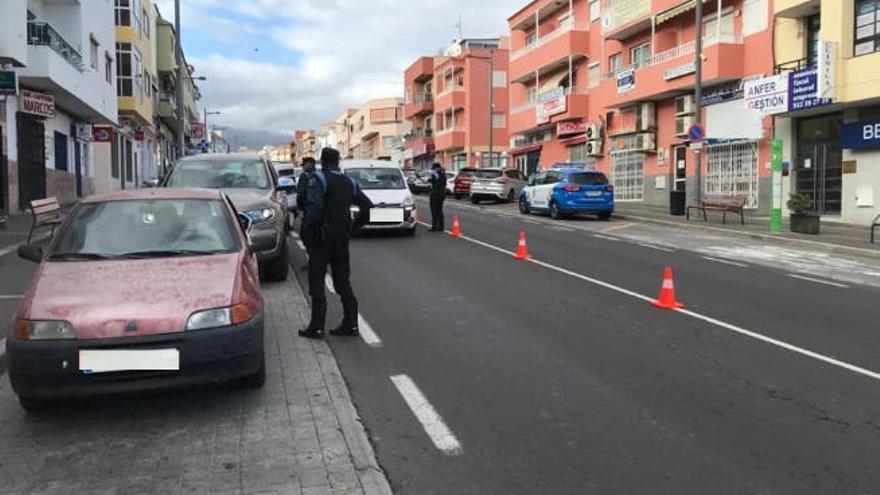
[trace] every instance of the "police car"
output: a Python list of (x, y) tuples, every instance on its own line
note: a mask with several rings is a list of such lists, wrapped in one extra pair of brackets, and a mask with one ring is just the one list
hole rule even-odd
[(614, 210), (614, 188), (603, 173), (586, 167), (552, 167), (550, 169), (539, 172), (530, 177), (528, 183), (519, 196), (519, 209), (522, 214), (529, 214), (533, 212), (546, 213), (556, 221), (569, 214), (594, 213), (602, 220), (609, 220)]
[[(371, 231), (386, 230), (396, 230), (406, 235), (411, 236), (415, 235), (417, 220), (415, 201), (412, 194), (407, 185), (405, 176), (402, 170), (386, 161), (372, 160), (343, 160), (339, 165), (344, 174), (355, 181), (374, 205), (370, 212), (369, 222), (360, 229)], [(357, 213), (356, 206), (353, 206), (353, 216)]]

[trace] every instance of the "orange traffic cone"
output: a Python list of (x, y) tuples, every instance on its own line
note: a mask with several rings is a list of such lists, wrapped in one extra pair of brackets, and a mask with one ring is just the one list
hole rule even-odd
[(459, 216), (455, 215), (453, 218), (453, 225), (449, 235), (460, 238), (463, 235), (461, 230)]
[(660, 294), (658, 299), (652, 302), (652, 305), (661, 309), (672, 309), (683, 308), (685, 305), (677, 301), (675, 293), (672, 268), (666, 267), (664, 271), (664, 275)]
[(516, 253), (514, 258), (518, 260), (526, 260), (531, 259), (531, 255), (529, 253), (526, 240), (526, 235), (524, 232), (520, 232), (518, 244)]

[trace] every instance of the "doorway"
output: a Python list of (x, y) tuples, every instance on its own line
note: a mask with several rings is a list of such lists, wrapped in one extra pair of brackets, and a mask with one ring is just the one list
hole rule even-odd
[(795, 174), (795, 191), (807, 196), (813, 203), (816, 213), (823, 215), (837, 215), (841, 214), (842, 194), (842, 152), (839, 141), (843, 115), (839, 113), (801, 119), (797, 122), (797, 136)]
[(18, 148), (19, 209), (27, 210), (33, 200), (46, 198), (45, 130), (43, 122), (33, 116), (18, 112), (17, 116)]
[(83, 195), (83, 181), (82, 158), (83, 146), (80, 142), (75, 140), (74, 143), (74, 163), (76, 195), (80, 199)]
[(527, 177), (530, 176), (538, 171), (540, 165), (540, 161), (541, 151), (535, 151), (529, 152), (526, 156), (526, 169), (525, 173)]
[(681, 145), (683, 146), (676, 146), (673, 150), (673, 161), (674, 165), (673, 176), (673, 191), (686, 193), (687, 183), (687, 169), (686, 165), (687, 157), (687, 146)]

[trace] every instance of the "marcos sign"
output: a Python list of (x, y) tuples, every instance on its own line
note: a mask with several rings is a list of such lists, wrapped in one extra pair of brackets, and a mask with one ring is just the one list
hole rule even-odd
[(21, 90), (20, 101), (20, 112), (31, 114), (46, 118), (53, 118), (56, 114), (54, 100), (53, 96), (48, 94), (36, 92), (28, 90)]

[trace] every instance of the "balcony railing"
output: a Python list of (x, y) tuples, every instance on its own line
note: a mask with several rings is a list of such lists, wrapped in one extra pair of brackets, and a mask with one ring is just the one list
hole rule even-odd
[(424, 129), (420, 128), (418, 129), (414, 129), (406, 138), (406, 142), (412, 142), (420, 139), (429, 138), (433, 137), (434, 133), (432, 128)]
[(537, 41), (517, 50), (513, 51), (510, 56), (510, 60), (515, 60), (547, 44), (565, 34), (574, 31), (589, 31), (589, 23), (583, 22), (585, 23), (571, 23), (565, 24), (539, 38)]
[(799, 59), (785, 62), (779, 64), (775, 66), (775, 74), (780, 74), (784, 72), (791, 71), (795, 71), (805, 69), (811, 67), (810, 59), (806, 58)]
[(418, 105), (433, 102), (433, 95), (430, 93), (419, 94), (415, 95), (414, 100), (414, 104)]
[[(694, 40), (665, 51), (657, 53), (644, 62), (636, 64), (631, 64), (605, 74), (605, 80), (612, 80), (616, 78), (618, 73), (633, 69), (637, 70), (646, 67), (657, 65), (688, 55), (694, 54), (696, 50), (696, 44)], [(720, 37), (713, 33), (703, 37), (703, 46), (707, 47), (719, 44), (743, 44), (743, 38), (741, 34), (722, 34)]]
[(454, 126), (452, 127), (448, 127), (448, 128), (435, 131), (435, 135), (438, 136), (442, 136), (447, 135), (453, 132), (463, 132), (465, 131), (465, 127), (461, 126)]
[(28, 44), (34, 46), (47, 46), (57, 53), (61, 56), (78, 70), (82, 71), (82, 55), (68, 42), (49, 24), (45, 22), (35, 21), (30, 21), (27, 23), (28, 33)]

